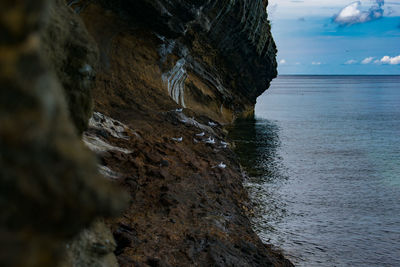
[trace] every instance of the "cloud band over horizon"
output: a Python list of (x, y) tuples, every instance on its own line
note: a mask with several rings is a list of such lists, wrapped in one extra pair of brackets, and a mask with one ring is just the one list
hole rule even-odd
[(399, 26), (400, 18), (400, 0), (323, 0), (305, 0), (301, 1), (281, 0), (269, 0), (273, 12), (271, 17), (273, 34), (278, 47), (278, 68), (280, 74), (345, 74), (364, 75), (368, 74), (377, 75), (400, 74), (400, 30)]

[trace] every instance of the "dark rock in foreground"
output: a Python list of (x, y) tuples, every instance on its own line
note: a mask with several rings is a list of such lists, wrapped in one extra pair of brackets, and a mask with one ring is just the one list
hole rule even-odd
[[(1, 208), (0, 243), (6, 250), (0, 255), (0, 265), (54, 266), (62, 247), (65, 258), (60, 266), (115, 266), (117, 261), (122, 266), (292, 266), (289, 262), (261, 242), (252, 230), (246, 214), (251, 210), (238, 161), (225, 140), (226, 132), (221, 125), (233, 122), (236, 118), (252, 114), (256, 97), (268, 88), (269, 83), (276, 75), (275, 48), (265, 10), (267, 3), (261, 0), (209, 1), (121, 1), (67, 1), (68, 8), (62, 0), (54, 1), (49, 9), (44, 1), (19, 1), (0, 3), (2, 35), (0, 54), (0, 79), (1, 85), (0, 126)], [(124, 206), (123, 195), (99, 175), (98, 171), (131, 195), (130, 205), (121, 217), (110, 219)], [(83, 139), (87, 147), (97, 154), (97, 162), (77, 134), (84, 132)], [(94, 220), (100, 216), (107, 217), (106, 221)]]
[(47, 1), (1, 1), (0, 8), (1, 19), (0, 26), (2, 39), (0, 45), (0, 204), (1, 211), (0, 224), (0, 266), (53, 266), (66, 241), (78, 233), (98, 216), (107, 216), (116, 215), (124, 206), (119, 191), (98, 174), (95, 158), (84, 145), (69, 117), (62, 87), (54, 74), (43, 60), (41, 41), (39, 35), (42, 25), (39, 20), (43, 16)]

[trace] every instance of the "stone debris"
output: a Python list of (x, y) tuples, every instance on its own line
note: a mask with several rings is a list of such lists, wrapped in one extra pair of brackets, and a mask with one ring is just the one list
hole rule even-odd
[(214, 138), (210, 137), (205, 140), (203, 141), (207, 144), (215, 144), (216, 143)]
[(219, 168), (224, 169), (226, 168), (226, 163), (225, 165), (222, 161), (218, 166)]
[(215, 133), (214, 130), (210, 127), (201, 123), (200, 123), (193, 118), (191, 118), (187, 117), (184, 113), (178, 113), (177, 116), (178, 120), (183, 123), (185, 124), (194, 126), (200, 129), (210, 133)]
[(180, 138), (172, 138), (172, 140), (178, 142), (182, 142), (183, 141), (183, 137), (178, 137)]
[(212, 167), (213, 168), (219, 168), (224, 169), (228, 166), (224, 163), (222, 161), (221, 163), (217, 165)]
[(230, 145), (229, 144), (223, 141), (220, 141), (221, 147), (222, 148), (226, 148)]
[(66, 245), (65, 258), (64, 262), (59, 267), (80, 266), (99, 266), (105, 267), (118, 266), (118, 263), (113, 252), (116, 250), (117, 246), (112, 233), (103, 220), (99, 219), (94, 222), (90, 227), (84, 230), (77, 236), (70, 243)]
[(129, 127), (124, 124), (105, 115), (99, 112), (94, 112), (93, 116), (90, 118), (89, 123), (89, 127), (96, 129), (104, 130), (112, 136), (116, 138), (120, 138), (122, 139), (129, 140), (130, 138), (127, 133), (129, 131), (133, 132)]

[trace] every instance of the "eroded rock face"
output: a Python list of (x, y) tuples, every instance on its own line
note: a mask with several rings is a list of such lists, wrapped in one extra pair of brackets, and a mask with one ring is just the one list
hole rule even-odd
[(267, 89), (271, 80), (277, 75), (276, 68), (276, 47), (270, 32), (270, 27), (266, 11), (267, 1), (251, 0), (185, 1), (149, 0), (121, 1), (123, 0), (107, 1), (97, 0), (105, 7), (115, 12), (119, 18), (126, 21), (130, 25), (139, 25), (157, 35), (160, 42), (158, 50), (160, 58), (159, 63), (163, 73), (162, 77), (170, 95), (179, 105), (193, 109), (213, 117), (222, 122), (231, 122), (237, 117), (251, 113), (257, 97)]
[[(252, 112), (256, 97), (264, 91), (276, 73), (275, 48), (265, 10), (268, 1), (254, 0), (181, 1), (155, 0), (54, 0), (49, 7), (46, 0), (8, 0), (0, 2), (0, 87), (0, 207), (3, 212), (0, 218), (0, 266), (54, 266), (61, 251), (67, 251), (62, 266), (116, 266), (117, 262), (123, 266), (292, 266), (289, 262), (266, 247), (251, 229), (246, 213), (251, 209), (242, 183), (243, 178), (240, 166), (227, 141), (222, 124), (231, 122), (236, 118)], [(104, 176), (123, 187), (131, 196), (130, 206), (121, 217), (91, 224), (98, 216), (114, 216), (124, 207), (123, 195), (98, 175), (99, 168)], [(87, 149), (78, 135), (88, 127), (83, 136)], [(98, 162), (88, 148), (98, 155)], [(92, 100), (96, 112), (92, 115)]]
[(264, 245), (252, 230), (246, 214), (252, 209), (242, 184), (243, 178), (240, 166), (228, 143), (221, 125), (252, 111), (256, 97), (267, 88), (270, 80), (276, 75), (275, 46), (270, 34), (266, 12), (266, 1), (117, 1), (97, 1), (71, 1), (71, 7), (80, 14), (86, 26), (98, 45), (100, 54), (100, 65), (93, 92), (96, 112), (88, 131), (84, 134), (86, 143), (96, 152), (101, 160), (103, 170), (110, 178), (118, 180), (132, 195), (132, 203), (121, 217), (108, 221), (117, 243), (116, 255), (121, 266), (293, 266)]
[(30, 1), (14, 0), (0, 2), (0, 31), (1, 35), (0, 48), (0, 201), (1, 216), (0, 221), (0, 266), (54, 266), (65, 241), (71, 238), (88, 225), (98, 216), (115, 216), (125, 206), (120, 192), (99, 175), (95, 158), (83, 144), (69, 116), (62, 86), (43, 58), (40, 34), (43, 19), (46, 15), (48, 1), (40, 0)]

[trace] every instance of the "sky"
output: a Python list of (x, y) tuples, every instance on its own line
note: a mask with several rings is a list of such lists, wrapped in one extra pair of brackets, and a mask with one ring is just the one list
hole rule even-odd
[(400, 0), (362, 0), (358, 1), (346, 0), (269, 0), (268, 12), (272, 27), (272, 32), (278, 48), (278, 68), (279, 74), (342, 74), (350, 75), (363, 74), (393, 74), (400, 75)]

